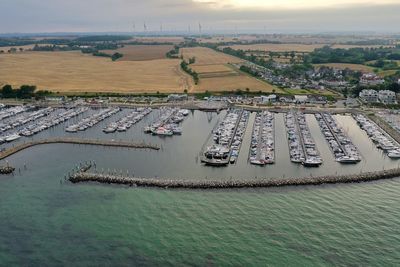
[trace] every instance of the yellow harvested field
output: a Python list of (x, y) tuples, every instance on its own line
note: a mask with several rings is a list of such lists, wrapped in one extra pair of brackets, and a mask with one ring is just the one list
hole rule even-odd
[(250, 91), (254, 91), (273, 92), (274, 88), (277, 93), (283, 92), (279, 89), (269, 84), (244, 74), (240, 74), (236, 76), (218, 77), (214, 77), (210, 78), (200, 79), (200, 84), (196, 85), (194, 91), (197, 92), (203, 92), (207, 90), (211, 92), (216, 92), (231, 91), (239, 89), (244, 90), (248, 87)]
[(181, 60), (167, 59), (148, 61), (121, 61), (113, 62), (108, 58), (86, 55), (79, 52), (25, 52), (27, 53), (4, 54), (0, 56), (0, 84), (10, 84), (14, 86), (19, 86), (25, 84), (36, 85), (39, 90), (49, 90), (63, 92), (116, 92), (121, 93), (152, 92), (183, 92), (184, 89), (191, 90), (193, 83), (191, 77), (181, 71), (179, 65)]
[(235, 72), (236, 74), (236, 71), (231, 68), (227, 66), (222, 64), (208, 65), (197, 65), (193, 64), (195, 65), (191, 65), (191, 69), (195, 71), (199, 74), (212, 73), (219, 72), (229, 72), (227, 73)]
[(0, 47), (0, 51), (2, 51), (6, 53), (8, 53), (6, 52), (12, 48), (16, 48), (18, 51), (16, 52), (19, 52), (20, 47), (21, 48), (25, 50), (30, 50), (35, 46), (33, 45), (26, 45), (22, 46), (14, 46)]
[(194, 86), (194, 92), (202, 92), (207, 91), (214, 92), (233, 91), (238, 89), (245, 90), (248, 88), (252, 91), (272, 92), (274, 90), (279, 93), (280, 89), (241, 72), (237, 69), (228, 65), (228, 63), (237, 63), (244, 62), (240, 59), (208, 48), (200, 47), (193, 48), (184, 48), (180, 51), (186, 60), (195, 56), (196, 60), (195, 63), (189, 66), (199, 74), (200, 82)]
[(166, 58), (166, 53), (173, 49), (173, 45), (125, 45), (125, 46), (116, 50), (102, 50), (101, 52), (112, 54), (116, 52), (123, 54), (123, 57), (117, 61), (133, 61), (150, 60), (161, 59)]
[(328, 63), (324, 64), (315, 64), (314, 66), (316, 67), (325, 66), (338, 69), (345, 69), (347, 68), (356, 71), (364, 72), (365, 73), (369, 72), (373, 72), (374, 68), (373, 68), (369, 66), (358, 64), (339, 63)]
[(193, 48), (184, 48), (180, 49), (181, 56), (182, 54), (185, 60), (187, 60), (194, 57), (196, 58), (194, 65), (209, 65), (216, 64), (239, 63), (244, 61), (240, 59), (220, 52), (215, 51), (209, 48), (201, 47), (195, 47)]
[(230, 67), (226, 65), (220, 64), (216, 64), (214, 65), (191, 65), (191, 69), (195, 71), (199, 74), (199, 79), (215, 77), (236, 76), (240, 74), (237, 71)]
[[(289, 52), (293, 51), (298, 52), (311, 52), (315, 50), (316, 48), (320, 48), (324, 46), (324, 44), (253, 44), (249, 45), (236, 45), (228, 46), (236, 50), (252, 51), (256, 51), (277, 52)], [(220, 47), (223, 48), (225, 47)]]

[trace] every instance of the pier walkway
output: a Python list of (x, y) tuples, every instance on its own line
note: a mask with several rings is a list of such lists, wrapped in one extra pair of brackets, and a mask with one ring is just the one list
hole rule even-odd
[[(322, 120), (328, 128), (333, 137), (343, 153), (346, 155), (344, 156), (350, 156), (349, 154), (342, 144), (341, 140), (338, 137), (336, 133), (333, 129), (331, 125), (327, 120), (324, 115), (324, 113), (319, 113), (322, 119)], [(331, 150), (333, 153), (332, 147)]]
[[(201, 151), (201, 161), (206, 164), (213, 165), (219, 165), (221, 166), (228, 165), (230, 161), (231, 155), (231, 148), (233, 141), (234, 138), (238, 129), (241, 119), (243, 115), (244, 110), (242, 109), (239, 114), (231, 137), (227, 146), (228, 147), (230, 151), (227, 159), (225, 160), (221, 159), (218, 164), (214, 158), (212, 159), (210, 159), (204, 156), (204, 151), (205, 150)], [(220, 122), (217, 122), (216, 127), (214, 127), (213, 131), (218, 127), (219, 123)], [(229, 113), (228, 112), (223, 121), (228, 117)], [(207, 138), (211, 138), (213, 136), (211, 135)], [(205, 149), (205, 147), (202, 147), (202, 149)], [(208, 141), (205, 142), (208, 143)]]
[(32, 141), (16, 145), (16, 146), (12, 147), (0, 152), (0, 160), (4, 159), (18, 152), (33, 146), (41, 145), (46, 144), (68, 144), (89, 145), (103, 146), (114, 147), (121, 147), (139, 149), (145, 149), (158, 150), (161, 148), (153, 144), (140, 143), (136, 143), (128, 141), (116, 140), (87, 139), (74, 138), (62, 137), (52, 138), (40, 140)]
[(308, 156), (306, 152), (306, 148), (304, 144), (304, 139), (302, 131), (299, 124), (299, 121), (297, 112), (293, 112), (294, 120), (295, 125), (297, 133), (298, 133), (300, 145), (303, 152), (304, 159), (307, 160)]

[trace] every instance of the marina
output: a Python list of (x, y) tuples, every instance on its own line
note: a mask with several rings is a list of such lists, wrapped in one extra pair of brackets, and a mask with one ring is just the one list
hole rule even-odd
[(239, 155), (240, 149), (243, 139), (243, 135), (246, 129), (249, 116), (249, 111), (244, 111), (240, 109), (233, 109), (228, 111), (226, 117), (217, 126), (212, 132), (210, 137), (212, 137), (211, 145), (206, 147), (204, 151), (201, 153), (202, 159), (201, 161), (207, 165), (214, 166), (225, 166), (231, 163), (235, 163)]
[[(197, 178), (199, 173), (203, 177), (227, 179), (238, 177), (281, 177), (333, 174), (351, 174), (385, 168), (392, 168), (396, 163), (391, 161), (387, 154), (383, 154), (360, 128), (352, 117), (347, 115), (330, 115), (341, 129), (346, 128), (345, 135), (354, 142), (354, 146), (361, 149), (359, 154), (364, 156), (361, 164), (343, 164), (336, 159), (314, 113), (299, 112), (295, 110), (249, 111), (237, 108), (215, 112), (206, 112), (195, 110), (186, 115), (178, 125), (186, 133), (178, 138), (158, 138), (157, 135), (143, 133), (144, 128), (160, 121), (165, 114), (172, 118), (173, 113), (177, 115), (181, 108), (153, 108), (151, 112), (138, 121), (125, 131), (116, 131), (106, 135), (103, 130), (114, 123), (131, 116), (146, 107), (124, 108), (114, 117), (110, 116), (83, 131), (71, 133), (64, 131), (67, 126), (77, 124), (86, 118), (99, 113), (100, 109), (82, 105), (69, 105), (64, 108), (56, 107), (46, 116), (10, 131), (6, 134), (18, 133), (18, 139), (3, 143), (0, 148), (6, 150), (21, 146), (26, 143), (57, 139), (72, 138), (91, 140), (153, 144), (160, 148), (160, 153), (148, 155), (144, 152), (106, 149), (98, 157), (106, 158), (123, 156), (127, 160), (103, 162), (102, 165), (123, 169), (129, 166), (129, 170), (139, 174), (143, 177), (163, 177), (166, 172), (168, 177)], [(317, 168), (301, 168), (308, 165), (303, 159), (297, 162), (290, 155), (298, 150), (292, 148), (292, 139), (283, 137), (287, 131), (288, 115), (300, 121), (298, 127), (293, 119), (292, 130), (303, 129), (303, 136), (311, 135), (319, 156), (325, 162)], [(50, 142), (50, 147), (58, 147), (62, 151), (79, 150), (83, 157), (85, 151), (96, 154), (97, 148), (73, 146), (68, 149), (68, 142)], [(49, 146), (36, 146), (17, 155), (18, 158), (35, 151), (45, 149)], [(32, 135), (28, 132), (35, 123), (38, 129), (44, 129)], [(299, 153), (304, 152), (299, 134)], [(308, 135), (301, 125), (306, 124), (309, 129)], [(263, 151), (269, 153), (262, 164)], [(205, 152), (215, 153), (207, 160)], [(158, 162), (150, 168), (146, 168), (149, 162)], [(230, 166), (227, 168), (211, 168), (207, 166)], [(180, 163), (170, 166), (171, 158)], [(59, 118), (62, 122), (53, 126), (51, 121), (56, 123)], [(68, 114), (77, 116), (68, 119)], [(257, 167), (269, 165), (267, 169)], [(302, 119), (299, 113), (304, 113)], [(296, 113), (296, 118), (291, 114)], [(41, 126), (46, 124), (48, 128)]]
[(37, 122), (28, 125), (22, 129), (17, 132), (18, 135), (28, 137), (55, 126), (67, 121), (72, 118), (77, 116), (89, 110), (87, 107), (81, 107), (81, 108), (65, 110), (66, 109), (58, 109), (51, 113), (45, 118)]
[(291, 111), (292, 112), (287, 113), (285, 118), (286, 122), (287, 132), (289, 143), (290, 158), (292, 162), (296, 163), (300, 163), (307, 167), (317, 167), (322, 164), (322, 159), (317, 148), (314, 140), (307, 125), (305, 117), (303, 113)]
[(374, 122), (362, 114), (358, 114), (353, 116), (356, 121), (360, 127), (364, 130), (373, 142), (375, 143), (376, 147), (384, 151), (384, 152), (389, 158), (396, 159), (400, 159), (400, 144)]
[(30, 122), (33, 122), (51, 113), (54, 109), (50, 107), (42, 109), (40, 109), (36, 111), (29, 111), (23, 114), (19, 115), (15, 117), (12, 117), (5, 121), (1, 121), (0, 126), (0, 133), (4, 133), (10, 130), (17, 128)]
[(152, 108), (136, 108), (138, 109), (134, 109), (128, 114), (122, 118), (114, 122), (109, 123), (103, 130), (104, 133), (113, 133), (117, 131), (120, 132), (124, 132), (131, 128), (133, 125), (140, 121), (146, 116), (152, 112)]
[(256, 165), (260, 165), (273, 164), (275, 161), (275, 136), (274, 117), (274, 113), (264, 111), (262, 112), (257, 112), (254, 123), (252, 133), (250, 150), (249, 155), (249, 159), (250, 163)]
[(19, 114), (28, 110), (29, 110), (29, 107), (25, 106), (13, 106), (15, 107), (4, 108), (0, 110), (0, 121), (2, 121), (3, 120)]
[(182, 129), (179, 124), (184, 121), (185, 117), (187, 117), (190, 112), (186, 109), (164, 107), (159, 110), (161, 114), (158, 120), (157, 120), (144, 128), (144, 133), (150, 133), (154, 135), (164, 136), (181, 135), (182, 133)]
[(338, 126), (331, 114), (327, 113), (316, 113), (315, 116), (318, 122), (322, 132), (324, 134), (325, 138), (328, 143), (335, 158), (335, 160), (341, 163), (356, 163), (361, 161), (361, 156), (358, 150), (347, 135), (345, 134), (343, 129)]
[(107, 109), (103, 109), (98, 112), (87, 117), (78, 122), (78, 123), (67, 126), (65, 129), (66, 132), (75, 133), (79, 131), (84, 131), (87, 129), (92, 127), (107, 118), (121, 111), (121, 109), (119, 108), (105, 108)]

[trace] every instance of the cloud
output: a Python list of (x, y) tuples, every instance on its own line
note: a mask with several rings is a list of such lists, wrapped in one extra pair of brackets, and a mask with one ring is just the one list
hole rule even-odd
[[(310, 3), (317, 0), (306, 1), (295, 0), (273, 1), (262, 1), (263, 5), (256, 5), (258, 1), (254, 0), (248, 5), (241, 5), (245, 0), (229, 0), (219, 1), (205, 0), (201, 1), (183, 0), (70, 0), (1, 0), (0, 17), (0, 32), (37, 32), (108, 31), (131, 31), (133, 21), (137, 25), (135, 30), (141, 30), (145, 21), (149, 30), (158, 30), (162, 22), (164, 30), (186, 30), (190, 24), (193, 30), (201, 22), (204, 30), (231, 30), (235, 28), (244, 31), (255, 31), (265, 28), (270, 31), (305, 31), (341, 31), (345, 30), (356, 31), (397, 31), (400, 23), (400, 4), (396, 4), (391, 0), (376, 2), (360, 0), (351, 0), (344, 6), (344, 0), (337, 0), (335, 6), (331, 0), (324, 1), (331, 7), (309, 7)], [(305, 3), (302, 8), (271, 7), (264, 3)]]

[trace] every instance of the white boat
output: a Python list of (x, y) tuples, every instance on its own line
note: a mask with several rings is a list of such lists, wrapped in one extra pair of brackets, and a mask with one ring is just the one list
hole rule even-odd
[(5, 137), (5, 141), (7, 142), (11, 142), (20, 138), (21, 136), (18, 134), (12, 134), (10, 135)]
[(65, 129), (66, 132), (70, 132), (75, 133), (78, 131), (76, 126), (74, 125), (72, 126), (70, 126)]
[(396, 159), (400, 158), (400, 151), (396, 150), (391, 150), (393, 151), (388, 151), (388, 157)]

